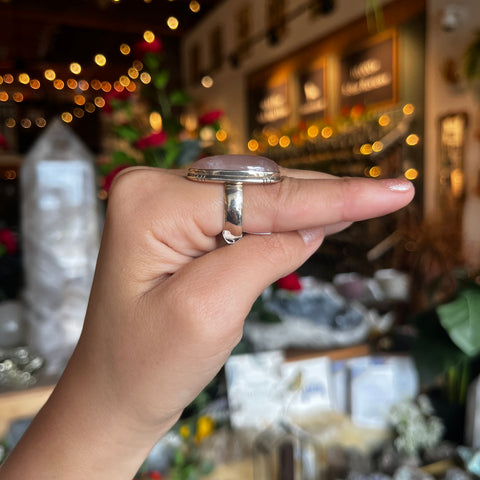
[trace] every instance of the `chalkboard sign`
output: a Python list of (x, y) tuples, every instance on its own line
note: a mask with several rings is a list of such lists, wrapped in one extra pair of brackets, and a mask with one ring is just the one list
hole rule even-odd
[(368, 45), (361, 49), (344, 55), (341, 59), (340, 103), (342, 108), (362, 104), (366, 106), (383, 103), (392, 103), (396, 101), (396, 71), (395, 62), (396, 58), (395, 51), (396, 47), (394, 34), (390, 34), (387, 38)]
[(267, 86), (260, 88), (256, 88), (250, 91), (249, 96), (249, 107), (250, 117), (249, 122), (251, 131), (267, 127), (278, 127), (284, 124), (287, 120), (291, 112), (291, 108), (289, 104), (288, 96), (287, 81), (276, 86)]
[(324, 118), (327, 101), (325, 93), (325, 68), (321, 67), (313, 71), (306, 71), (300, 72), (298, 77), (299, 93), (299, 115), (302, 120), (312, 120)]

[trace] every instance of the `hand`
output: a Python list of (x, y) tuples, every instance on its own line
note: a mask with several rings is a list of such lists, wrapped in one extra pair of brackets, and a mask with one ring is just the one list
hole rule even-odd
[[(90, 474), (101, 458), (105, 465), (115, 465), (116, 478), (130, 478), (158, 437), (171, 427), (184, 409), (220, 369), (241, 337), (244, 320), (257, 296), (276, 279), (298, 268), (320, 245), (325, 235), (343, 229), (352, 222), (390, 213), (406, 205), (415, 194), (412, 185), (404, 180), (340, 179), (315, 172), (283, 170), (284, 179), (279, 184), (244, 186), (243, 230), (254, 233), (273, 232), (269, 235), (246, 235), (234, 245), (219, 246), (218, 236), (223, 226), (223, 185), (189, 182), (181, 171), (138, 168), (124, 171), (117, 177), (110, 194), (102, 242), (84, 330), (70, 363), (53, 396), (36, 424), (53, 426), (61, 440), (55, 443), (66, 460), (59, 465), (69, 473), (62, 478), (73, 478), (74, 466), (80, 462), (82, 475)], [(29, 437), (39, 439), (39, 426), (35, 427)]]

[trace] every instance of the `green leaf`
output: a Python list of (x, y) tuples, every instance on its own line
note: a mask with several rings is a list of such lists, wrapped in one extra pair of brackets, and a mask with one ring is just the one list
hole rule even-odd
[(144, 57), (143, 61), (148, 70), (153, 71), (155, 71), (159, 69), (160, 63), (160, 57), (157, 55), (153, 53), (147, 53)]
[(175, 90), (170, 94), (169, 99), (169, 100), (172, 105), (181, 106), (187, 105), (191, 100), (188, 94), (187, 93), (180, 90)]
[(432, 386), (439, 378), (447, 373), (452, 368), (456, 368), (464, 364), (466, 357), (452, 342), (444, 341), (435, 337), (430, 338), (423, 337), (412, 346), (411, 353), (415, 361), (420, 380), (420, 384), (424, 387)]
[(159, 89), (164, 89), (168, 83), (170, 76), (170, 74), (168, 70), (165, 69), (161, 71), (152, 75), (152, 78), (154, 86)]
[(458, 296), (452, 301), (437, 307), (437, 311), (441, 324), (445, 329), (454, 343), (468, 356), (473, 357), (480, 353), (480, 289), (468, 289), (459, 292)]
[(114, 129), (115, 134), (119, 137), (130, 142), (134, 142), (138, 140), (140, 136), (138, 130), (133, 127), (129, 125), (119, 125), (121, 126), (116, 126)]
[(112, 153), (112, 161), (108, 168), (109, 171), (116, 167), (124, 165), (136, 165), (136, 160), (132, 157), (125, 153), (124, 151), (119, 150)]

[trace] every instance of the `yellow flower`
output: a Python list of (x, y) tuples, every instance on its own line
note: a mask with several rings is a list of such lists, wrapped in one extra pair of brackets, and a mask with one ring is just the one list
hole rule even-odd
[(211, 417), (207, 416), (200, 416), (197, 421), (197, 427), (196, 431), (195, 440), (197, 443), (201, 442), (205, 438), (212, 434), (214, 427), (214, 421)]
[(189, 437), (191, 432), (190, 431), (190, 427), (189, 429), (188, 425), (182, 425), (179, 430), (179, 433), (181, 437), (185, 439)]

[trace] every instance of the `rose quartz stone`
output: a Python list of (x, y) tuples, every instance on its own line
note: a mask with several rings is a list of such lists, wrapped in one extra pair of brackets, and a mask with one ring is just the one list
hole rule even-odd
[(272, 172), (279, 172), (279, 169), (276, 163), (270, 159), (263, 157), (252, 155), (220, 155), (216, 156), (206, 157), (197, 160), (189, 167), (193, 169), (214, 170), (241, 171)]

